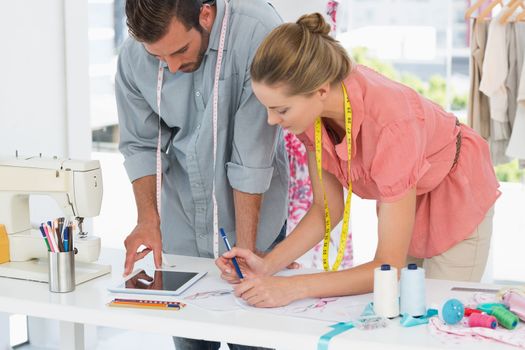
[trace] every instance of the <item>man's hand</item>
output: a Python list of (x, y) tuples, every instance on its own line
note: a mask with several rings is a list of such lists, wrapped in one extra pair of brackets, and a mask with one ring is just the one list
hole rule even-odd
[[(130, 234), (129, 234), (124, 243), (126, 250), (126, 258), (125, 263), (124, 276), (128, 275), (133, 271), (134, 263), (142, 258), (152, 251), (154, 256), (154, 261), (156, 268), (160, 268), (162, 265), (162, 241), (159, 223), (139, 223)], [(143, 245), (145, 248), (138, 252), (139, 247)]]

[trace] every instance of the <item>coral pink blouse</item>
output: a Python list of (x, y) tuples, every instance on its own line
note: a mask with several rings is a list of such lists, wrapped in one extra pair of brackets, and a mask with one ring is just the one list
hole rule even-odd
[[(379, 202), (393, 202), (401, 198), (415, 185), (417, 197), (415, 226), (408, 254), (418, 258), (425, 258), (437, 255), (470, 236), (500, 195), (487, 143), (468, 126), (456, 126), (456, 117), (404, 85), (397, 83), (362, 65), (357, 65), (344, 82), (353, 109), (351, 178), (353, 185), (353, 192), (363, 199), (374, 199)], [(344, 186), (348, 185), (346, 139), (334, 145), (323, 125), (323, 169), (335, 175)], [(298, 137), (311, 152), (315, 150), (314, 125)], [(452, 167), (456, 151), (456, 137), (460, 130), (463, 135), (458, 162)]]

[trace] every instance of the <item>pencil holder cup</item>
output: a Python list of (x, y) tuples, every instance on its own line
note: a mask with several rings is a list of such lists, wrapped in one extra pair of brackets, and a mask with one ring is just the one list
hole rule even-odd
[(48, 252), (49, 260), (49, 288), (50, 292), (65, 293), (74, 291), (75, 287), (75, 255), (74, 251), (70, 251), (66, 252)]

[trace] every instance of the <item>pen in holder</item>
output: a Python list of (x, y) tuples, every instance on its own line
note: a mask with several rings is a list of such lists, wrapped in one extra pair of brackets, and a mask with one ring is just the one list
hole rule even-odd
[(64, 293), (73, 291), (75, 288), (75, 254), (74, 250), (63, 252), (48, 252), (49, 260), (49, 288), (50, 292)]

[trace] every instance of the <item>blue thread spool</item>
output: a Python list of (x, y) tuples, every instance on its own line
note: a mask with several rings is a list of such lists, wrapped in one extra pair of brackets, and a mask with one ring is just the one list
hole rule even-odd
[(464, 315), (464, 306), (462, 302), (456, 299), (449, 299), (441, 307), (439, 315), (442, 320), (447, 324), (452, 325), (459, 323), (462, 319)]
[(413, 317), (419, 317), (425, 315), (426, 311), (426, 306), (425, 299), (426, 301), (425, 284), (425, 273), (424, 269), (420, 268), (415, 264), (407, 264), (409, 265), (401, 270), (400, 291), (400, 310), (401, 314), (407, 314)]

